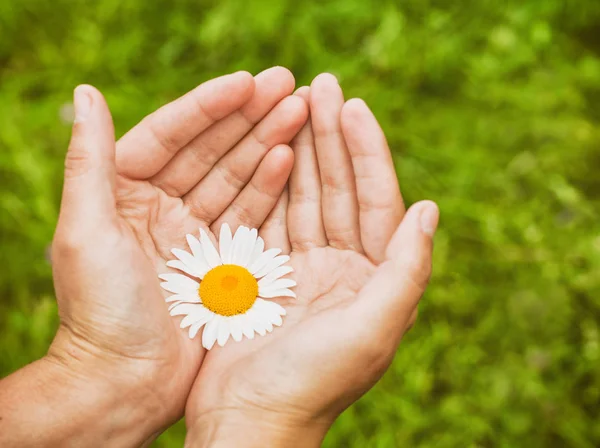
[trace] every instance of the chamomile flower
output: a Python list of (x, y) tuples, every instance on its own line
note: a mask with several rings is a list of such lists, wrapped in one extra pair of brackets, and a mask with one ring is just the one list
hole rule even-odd
[(283, 307), (269, 299), (277, 297), (296, 297), (290, 288), (296, 285), (295, 281), (283, 277), (294, 270), (285, 264), (291, 259), (286, 255), (281, 255), (281, 249), (274, 248), (266, 250), (263, 239), (257, 235), (257, 230), (240, 226), (233, 237), (229, 224), (223, 224), (220, 230), (219, 251), (215, 248), (205, 231), (200, 228), (200, 240), (188, 233), (187, 241), (192, 253), (174, 248), (171, 253), (178, 259), (167, 262), (167, 266), (181, 271), (187, 275), (173, 273), (160, 275), (162, 288), (174, 294), (165, 300), (171, 303), (169, 309), (172, 316), (184, 315), (180, 328), (189, 328), (189, 337), (194, 338), (203, 326), (202, 344), (207, 349), (211, 349), (216, 341), (221, 347), (231, 338), (238, 342), (245, 336), (252, 340), (255, 334), (264, 335), (282, 324), (282, 318), (286, 313)]

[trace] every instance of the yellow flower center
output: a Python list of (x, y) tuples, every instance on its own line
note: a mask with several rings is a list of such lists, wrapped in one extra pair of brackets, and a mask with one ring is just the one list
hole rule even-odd
[(223, 265), (214, 268), (206, 274), (200, 284), (198, 292), (204, 306), (211, 311), (217, 314), (225, 316), (231, 316), (244, 313), (250, 309), (256, 300), (258, 293), (258, 285), (257, 281), (251, 273), (246, 269), (240, 266), (234, 265)]

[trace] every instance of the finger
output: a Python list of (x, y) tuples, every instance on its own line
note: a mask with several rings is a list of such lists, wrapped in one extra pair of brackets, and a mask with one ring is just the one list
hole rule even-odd
[(184, 202), (190, 209), (191, 214), (206, 223), (211, 224), (225, 210), (249, 181), (260, 162), (269, 150), (279, 144), (288, 144), (297, 133), (305, 122), (308, 114), (307, 104), (300, 98), (291, 96), (281, 101), (242, 141), (216, 164), (209, 174), (188, 193), (183, 198)]
[(276, 205), (271, 212), (260, 229), (258, 234), (265, 240), (265, 249), (273, 248), (277, 248), (281, 249), (283, 254), (288, 254), (291, 252), (291, 248), (288, 236), (287, 223), (288, 189), (285, 188), (278, 200)]
[(290, 71), (282, 67), (273, 67), (255, 76), (255, 87), (253, 97), (239, 109), (216, 123), (197, 136), (184, 147), (168, 162), (166, 166), (151, 179), (151, 183), (155, 185), (173, 197), (181, 197), (192, 189), (210, 170), (219, 159), (225, 154), (253, 128), (275, 105), (292, 92), (295, 83), (294, 78)]
[(228, 223), (233, 232), (241, 225), (251, 228), (259, 229), (277, 203), (288, 180), (294, 161), (294, 154), (289, 146), (283, 145), (278, 145), (269, 152), (262, 161), (249, 183), (216, 221), (210, 227), (216, 236), (223, 223)]
[[(321, 184), (312, 128), (310, 119), (291, 143), (294, 153), (295, 161), (289, 183), (289, 193), (288, 216), (287, 222), (290, 242), (293, 251), (302, 251), (317, 247), (323, 247), (327, 245), (327, 239), (323, 223), (321, 205)], [(304, 98), (309, 99), (309, 88), (305, 87), (298, 90), (295, 94)]]
[(236, 110), (251, 98), (254, 90), (254, 78), (247, 72), (238, 72), (205, 82), (190, 92), (159, 109), (145, 118), (119, 140), (117, 147), (117, 166), (120, 173), (133, 179), (146, 179), (157, 173), (181, 148), (214, 123)]
[(414, 312), (430, 278), (433, 244), (432, 238), (438, 223), (439, 213), (437, 206), (429, 201), (423, 201), (411, 206), (388, 246), (386, 252), (386, 261), (379, 266), (370, 280), (360, 292), (350, 312), (361, 318), (367, 328), (378, 328), (378, 332), (397, 343), (405, 332)]
[(341, 129), (340, 116), (344, 100), (342, 91), (335, 77), (326, 73), (317, 76), (311, 85), (310, 92), (310, 103), (311, 119), (315, 140), (316, 151), (320, 174), (322, 194), (322, 212), (325, 231), (330, 245), (340, 249), (348, 249), (362, 252), (360, 237), (357, 197), (352, 164)]
[(69, 227), (71, 232), (95, 228), (99, 225), (113, 224), (116, 218), (115, 191), (115, 140), (112, 119), (107, 104), (99, 91), (88, 85), (77, 86), (74, 93), (75, 119), (72, 136), (65, 162), (65, 175), (60, 215), (60, 225)]
[(373, 262), (380, 263), (385, 259), (385, 250), (395, 230), (398, 226), (404, 214), (404, 207), (391, 154), (384, 135), (376, 119), (364, 101), (357, 99), (351, 99), (343, 106), (341, 114), (341, 126), (351, 158), (355, 177), (359, 210), (360, 235), (362, 244), (366, 254)]

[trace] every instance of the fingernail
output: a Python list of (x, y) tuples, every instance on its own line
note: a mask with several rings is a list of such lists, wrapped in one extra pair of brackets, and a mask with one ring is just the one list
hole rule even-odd
[(439, 219), (439, 210), (436, 204), (432, 202), (425, 206), (423, 211), (421, 212), (420, 221), (421, 228), (424, 233), (430, 236), (433, 236), (437, 228), (438, 223)]
[(75, 118), (75, 122), (81, 122), (85, 120), (89, 114), (91, 107), (92, 103), (92, 99), (83, 86), (78, 86), (74, 92), (74, 100)]

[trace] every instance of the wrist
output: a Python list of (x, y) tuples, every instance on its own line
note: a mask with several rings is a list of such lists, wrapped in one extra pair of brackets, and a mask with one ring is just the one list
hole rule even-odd
[(201, 415), (193, 421), (186, 417), (188, 427), (185, 448), (201, 448), (205, 447), (220, 448), (245, 446), (249, 448), (269, 446), (274, 448), (281, 447), (291, 448), (296, 447), (308, 448), (319, 447), (332, 423), (331, 421), (314, 419), (308, 420), (293, 418), (282, 413), (275, 413), (261, 409), (256, 409), (251, 414), (243, 411), (227, 409), (221, 410), (214, 410)]
[(75, 439), (84, 433), (95, 434), (93, 440), (117, 446), (145, 446), (155, 438), (178, 417), (171, 414), (161, 397), (157, 396), (155, 384), (161, 380), (154, 365), (148, 361), (127, 359), (89, 347), (84, 341), (74, 339), (60, 329), (47, 355), (37, 362), (42, 366), (44, 376), (50, 390), (58, 391), (65, 401), (61, 409), (71, 409), (77, 416), (77, 425), (72, 426), (69, 436)]
[(0, 422), (0, 446), (145, 446), (153, 439), (154, 435), (148, 422), (148, 414), (127, 396), (118, 397), (112, 392), (110, 384), (81, 376), (53, 356), (49, 355), (26, 366), (4, 379), (0, 383), (0, 407), (2, 411)]
[[(49, 400), (53, 399), (60, 403), (59, 407), (48, 406), (46, 412), (51, 413), (60, 411), (60, 420), (64, 426), (61, 429), (61, 439), (75, 446), (92, 446), (96, 445), (127, 446), (146, 446), (160, 434), (160, 424), (156, 417), (159, 405), (153, 405), (144, 392), (137, 387), (126, 389), (109, 378), (109, 373), (105, 371), (101, 374), (91, 375), (87, 369), (77, 370), (63, 360), (49, 354), (38, 362), (44, 366), (40, 368), (41, 380), (52, 395)], [(94, 366), (89, 364), (90, 369), (95, 368), (100, 370), (104, 367), (100, 363)]]

